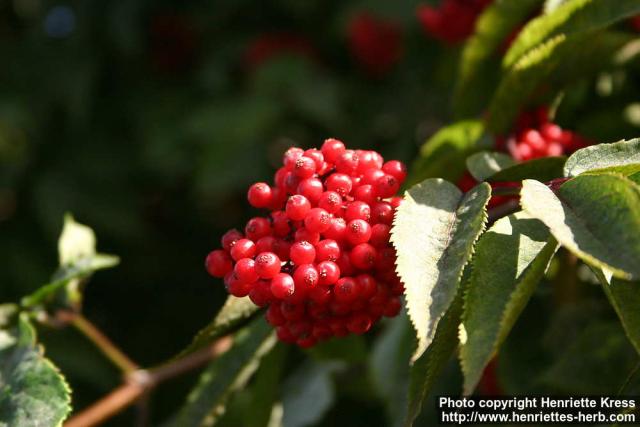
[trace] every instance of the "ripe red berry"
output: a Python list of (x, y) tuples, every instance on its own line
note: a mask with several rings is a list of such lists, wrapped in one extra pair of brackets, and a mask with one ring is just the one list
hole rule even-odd
[(259, 277), (263, 279), (270, 279), (276, 276), (280, 272), (281, 266), (281, 262), (278, 256), (271, 252), (261, 252), (255, 259), (255, 270)]
[(326, 161), (333, 163), (337, 162), (336, 161), (346, 150), (344, 143), (334, 138), (330, 138), (325, 140), (321, 148), (321, 151)]
[(377, 251), (371, 244), (367, 243), (360, 243), (353, 248), (350, 253), (350, 261), (352, 265), (358, 269), (363, 270), (367, 270), (372, 268), (375, 264), (377, 255)]
[(336, 283), (340, 276), (340, 270), (338, 266), (335, 262), (329, 261), (321, 261), (317, 266), (318, 276), (319, 274), (318, 284), (323, 285), (331, 285)]
[(295, 265), (309, 264), (313, 262), (316, 256), (316, 251), (313, 245), (307, 241), (298, 241), (292, 244), (290, 250), (290, 259)]
[(215, 250), (209, 253), (205, 261), (205, 266), (209, 274), (215, 277), (222, 278), (233, 269), (232, 260), (228, 253), (223, 250)]
[(339, 173), (349, 175), (354, 175), (358, 167), (359, 161), (359, 157), (357, 153), (352, 150), (348, 150), (340, 155), (336, 162), (336, 171)]
[(333, 218), (330, 223), (329, 228), (323, 232), (324, 237), (340, 242), (345, 239), (346, 231), (347, 226), (345, 220), (342, 218)]
[(274, 235), (278, 237), (284, 237), (288, 235), (291, 229), (289, 222), (289, 218), (284, 211), (275, 211), (271, 213), (272, 219), (272, 227)]
[(376, 294), (378, 285), (374, 277), (369, 274), (361, 274), (355, 277), (356, 286), (356, 290), (359, 298), (366, 300), (372, 297)]
[(375, 247), (382, 247), (386, 246), (389, 242), (390, 238), (390, 226), (386, 224), (379, 223), (372, 226), (371, 233), (370, 243)]
[(221, 243), (222, 246), (225, 251), (229, 252), (233, 246), (236, 242), (244, 237), (242, 233), (236, 229), (231, 229), (222, 236)]
[(395, 160), (391, 160), (383, 164), (382, 170), (387, 174), (391, 175), (397, 179), (401, 184), (405, 180), (407, 175), (407, 171), (406, 166), (402, 162)]
[(305, 156), (300, 156), (302, 157), (297, 158), (294, 165), (293, 172), (298, 178), (303, 179), (311, 178), (314, 174), (316, 170), (316, 164), (314, 160), (310, 158)]
[(296, 162), (299, 158), (303, 156), (304, 152), (301, 148), (295, 147), (290, 147), (285, 153), (283, 157), (283, 164), (286, 169), (290, 171), (294, 169)]
[(348, 204), (345, 213), (344, 217), (346, 221), (351, 221), (355, 219), (361, 219), (367, 221), (369, 221), (371, 214), (371, 210), (370, 206), (366, 203), (362, 201), (357, 200)]
[(351, 179), (348, 175), (340, 173), (333, 173), (326, 178), (325, 184), (328, 191), (334, 191), (343, 197), (346, 197), (351, 192), (353, 184)]
[(395, 195), (398, 191), (400, 187), (400, 182), (393, 175), (386, 174), (381, 177), (377, 179), (374, 185), (375, 191), (378, 197), (385, 198), (391, 197)]
[(244, 258), (254, 258), (256, 251), (256, 247), (253, 241), (248, 239), (241, 239), (236, 241), (231, 249), (230, 254), (234, 261), (238, 261)]
[(256, 217), (249, 220), (245, 228), (245, 234), (247, 238), (251, 240), (256, 241), (263, 237), (270, 235), (272, 232), (271, 225), (270, 221), (266, 218), (260, 217)]
[(256, 253), (269, 252), (274, 252), (274, 246), (276, 242), (276, 238), (272, 236), (268, 235), (270, 236), (265, 236), (261, 238), (255, 243), (256, 245)]
[(356, 300), (357, 298), (356, 284), (354, 279), (350, 277), (341, 277), (336, 283), (334, 287), (334, 296), (336, 301), (340, 303), (350, 303)]
[(380, 223), (390, 225), (392, 224), (394, 214), (394, 210), (390, 203), (384, 202), (376, 202), (372, 207), (371, 219), (371, 223), (374, 224)]
[(253, 287), (249, 293), (249, 297), (253, 303), (259, 307), (263, 307), (271, 303), (274, 298), (270, 290), (270, 281), (260, 280)]
[(357, 312), (350, 316), (347, 322), (347, 329), (351, 332), (355, 334), (363, 334), (371, 328), (372, 322), (371, 318), (365, 313), (361, 312)]
[(318, 206), (323, 209), (332, 214), (339, 212), (342, 206), (342, 197), (337, 192), (333, 191), (325, 191), (320, 197), (318, 201)]
[(279, 273), (271, 280), (270, 289), (275, 298), (283, 300), (293, 295), (295, 287), (293, 278), (289, 274), (283, 273)]
[(361, 243), (366, 243), (370, 239), (371, 235), (371, 227), (367, 221), (361, 219), (357, 219), (351, 221), (347, 223), (345, 234), (346, 240), (353, 245), (357, 245)]
[(239, 260), (238, 260), (234, 267), (234, 273), (237, 279), (245, 283), (252, 283), (256, 282), (259, 278), (258, 274), (255, 268), (255, 261), (250, 258), (244, 258)]
[(321, 208), (312, 208), (309, 212), (305, 218), (304, 222), (306, 229), (310, 231), (310, 232), (319, 233), (326, 231), (330, 227), (331, 223), (331, 215), (325, 210)]
[(298, 193), (304, 196), (313, 204), (317, 204), (323, 193), (324, 189), (322, 182), (316, 178), (309, 178), (300, 182), (297, 189)]
[(373, 205), (376, 201), (376, 197), (375, 190), (373, 186), (369, 184), (363, 184), (355, 188), (353, 192), (354, 200), (361, 201), (369, 205)]
[(301, 195), (293, 195), (287, 201), (285, 210), (287, 215), (289, 219), (296, 220), (303, 220), (311, 209), (311, 205), (308, 199)]
[(232, 272), (225, 276), (225, 285), (228, 292), (232, 295), (239, 298), (244, 297), (248, 295), (252, 289), (253, 285), (252, 283), (246, 283), (235, 276), (235, 273)]
[(341, 251), (340, 246), (335, 240), (329, 239), (323, 239), (315, 245), (315, 258), (316, 262), (327, 261), (336, 261), (340, 257)]
[(296, 286), (302, 288), (300, 289), (308, 290), (315, 287), (318, 284), (319, 276), (317, 269), (311, 264), (304, 264), (298, 266), (295, 270), (293, 276), (294, 282)]
[(275, 327), (285, 325), (286, 321), (280, 310), (280, 303), (273, 303), (269, 305), (269, 306), (265, 314), (265, 317), (268, 323)]
[(264, 208), (270, 205), (272, 201), (272, 192), (271, 187), (267, 184), (263, 182), (259, 182), (254, 184), (249, 188), (247, 196), (249, 202), (253, 207), (260, 208)]
[(305, 228), (300, 228), (295, 232), (294, 237), (295, 241), (300, 241), (305, 240), (313, 245), (317, 244), (320, 240), (320, 234), (316, 232), (312, 232)]

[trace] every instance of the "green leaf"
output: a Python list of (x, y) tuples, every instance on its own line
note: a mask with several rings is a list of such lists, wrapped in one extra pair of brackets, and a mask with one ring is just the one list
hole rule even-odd
[(631, 282), (607, 276), (602, 270), (592, 268), (599, 280), (607, 297), (620, 319), (622, 325), (629, 340), (640, 355), (640, 282)]
[(0, 331), (0, 426), (6, 427), (19, 426), (23, 427), (52, 426), (60, 426), (71, 410), (70, 403), (70, 390), (65, 380), (56, 367), (47, 359), (43, 357), (41, 348), (37, 345), (35, 331), (29, 322), (26, 314), (21, 314), (12, 327)]
[(339, 362), (331, 362), (319, 363), (311, 361), (307, 361), (296, 370), (284, 383), (282, 400), (283, 410), (283, 427), (302, 427), (316, 425), (333, 404), (335, 399), (335, 393), (332, 378), (332, 374), (345, 366)]
[(204, 328), (197, 333), (191, 344), (176, 357), (181, 357), (209, 345), (215, 340), (239, 329), (248, 323), (260, 310), (248, 297), (238, 298), (233, 296), (229, 296), (222, 307), (213, 320)]
[(530, 160), (525, 162), (516, 164), (510, 167), (505, 168), (485, 179), (489, 182), (512, 182), (521, 181), (525, 179), (534, 179), (540, 181), (549, 181), (563, 176), (563, 167), (566, 161), (566, 157), (561, 156), (557, 157), (547, 157)]
[(532, 295), (538, 283), (543, 276), (558, 245), (544, 224), (522, 212), (519, 212), (499, 220), (481, 236), (476, 246), (470, 282), (465, 297), (464, 312), (462, 325), (464, 330), (460, 355), (462, 368), (464, 375), (464, 393), (469, 394), (473, 392), (486, 366), (505, 339)]
[[(432, 344), (411, 366), (408, 393), (408, 400), (407, 415), (404, 425), (408, 427), (411, 426), (422, 410), (423, 402), (428, 396), (437, 378), (449, 361), (459, 342), (458, 334), (463, 308), (463, 296), (467, 281), (462, 279), (462, 284), (459, 289), (454, 300), (438, 325)], [(466, 268), (465, 273), (470, 269)]]
[(634, 173), (640, 171), (640, 138), (629, 140), (623, 140), (615, 143), (594, 145), (578, 150), (569, 157), (564, 167), (564, 175), (568, 177), (573, 177), (586, 172), (594, 173), (609, 172), (614, 172), (629, 175)]
[(245, 329), (239, 332), (234, 338), (234, 344), (232, 348), (211, 363), (201, 375), (196, 386), (190, 393), (185, 404), (178, 413), (167, 425), (171, 426), (213, 426), (224, 412), (226, 401), (232, 393), (245, 385), (259, 366), (261, 358), (272, 349), (276, 342), (276, 338), (271, 327), (262, 319), (258, 319)]
[(624, 19), (640, 13), (640, 5), (637, 0), (569, 0), (559, 6), (551, 13), (542, 15), (531, 20), (520, 33), (503, 58), (503, 64), (505, 68), (513, 65), (528, 52), (554, 37), (561, 34), (568, 35), (594, 31), (602, 29)]
[(52, 281), (21, 300), (24, 308), (33, 308), (58, 303), (66, 306), (80, 304), (81, 300), (80, 286), (82, 281), (88, 278), (96, 271), (113, 267), (119, 263), (119, 257), (112, 255), (97, 253), (96, 248), (96, 238), (92, 229), (85, 225), (76, 222), (71, 214), (66, 213), (64, 220), (64, 226), (58, 241), (59, 267), (52, 277)]
[[(502, 134), (508, 131), (524, 105), (531, 102), (535, 94), (545, 100), (556, 95), (557, 91), (583, 77), (589, 76), (614, 65), (617, 52), (631, 39), (628, 34), (604, 32), (570, 35), (559, 34), (526, 53), (504, 75), (488, 107), (487, 128), (494, 133)], [(589, 50), (583, 47), (589, 45)]]
[(498, 73), (487, 73), (491, 66), (496, 54), (514, 30), (532, 14), (541, 4), (542, 0), (496, 0), (477, 18), (475, 32), (467, 41), (462, 54), (456, 88), (454, 94), (454, 109), (460, 116), (466, 116), (477, 113), (489, 101), (477, 89), (482, 87), (488, 76)]
[(463, 269), (471, 256), (475, 242), (483, 230), (487, 220), (486, 205), (491, 195), (491, 187), (483, 182), (465, 194), (452, 184), (441, 179), (428, 179), (408, 190), (395, 216), (391, 240), (397, 251), (397, 271), (405, 285), (405, 291), (408, 313), (416, 331), (418, 344), (412, 360), (414, 361), (422, 355), (433, 339), (438, 323), (455, 297)]
[(544, 184), (533, 180), (524, 180), (521, 192), (521, 204), (524, 210), (547, 225), (556, 239), (565, 247), (589, 264), (611, 271), (617, 277), (628, 279), (640, 277), (640, 188), (624, 177), (613, 175), (582, 175), (568, 181), (561, 186), (556, 194)]
[(503, 153), (483, 151), (482, 152), (476, 153), (467, 158), (466, 162), (467, 168), (472, 176), (478, 181), (483, 181), (504, 169), (508, 168), (516, 164), (516, 161), (510, 156)]
[(412, 173), (407, 182), (410, 186), (427, 178), (442, 178), (456, 180), (464, 173), (465, 169), (464, 161), (469, 155), (482, 149), (491, 148), (491, 143), (482, 137), (484, 130), (482, 122), (474, 120), (468, 120), (455, 123), (441, 129), (422, 146), (419, 156), (412, 169)]

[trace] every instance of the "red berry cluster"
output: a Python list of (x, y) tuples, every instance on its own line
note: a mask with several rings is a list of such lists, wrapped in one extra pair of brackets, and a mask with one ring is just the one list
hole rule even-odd
[(214, 250), (207, 256), (205, 264), (209, 273), (216, 277), (223, 277), (228, 293), (238, 297), (248, 296), (258, 306), (267, 307), (266, 320), (277, 329), (280, 340), (308, 347), (331, 337), (365, 333), (381, 316), (396, 316), (401, 308), (400, 296), (404, 288), (395, 272), (395, 252), (389, 241), (392, 218), (401, 198), (395, 196), (406, 176), (406, 169), (402, 162), (393, 160), (385, 162), (380, 154), (373, 151), (347, 150), (341, 140), (327, 139), (320, 150), (291, 148), (284, 154), (283, 165), (276, 173), (274, 187), (262, 182), (253, 184), (248, 190), (248, 201), (253, 207), (270, 209), (270, 217), (256, 217), (249, 220), (243, 233), (233, 228), (222, 237), (222, 249)]
[(399, 27), (395, 23), (378, 18), (366, 12), (361, 12), (351, 19), (348, 26), (348, 40), (351, 53), (361, 66), (370, 74), (374, 76), (381, 76), (390, 71), (397, 62), (401, 59), (403, 51), (402, 40), (402, 34)]
[(537, 158), (553, 156), (567, 155), (590, 144), (587, 140), (574, 132), (568, 130), (564, 130), (556, 124), (550, 121), (547, 107), (542, 107), (535, 111), (522, 114), (518, 120), (515, 131), (506, 138), (497, 138), (497, 144), (498, 148), (506, 151), (515, 159), (519, 161), (525, 161)]
[(473, 33), (476, 20), (486, 6), (490, 4), (493, 0), (443, 0), (437, 9), (431, 6), (423, 5), (419, 6), (417, 10), (418, 18), (427, 34), (443, 42), (450, 44), (455, 44), (463, 41)]

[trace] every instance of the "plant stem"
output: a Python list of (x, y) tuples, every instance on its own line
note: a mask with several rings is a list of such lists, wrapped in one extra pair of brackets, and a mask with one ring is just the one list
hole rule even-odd
[(91, 322), (79, 313), (66, 312), (62, 312), (57, 314), (70, 323), (80, 332), (86, 337), (115, 365), (125, 374), (138, 370), (139, 366), (135, 363), (127, 356), (103, 333)]
[(125, 383), (103, 398), (70, 419), (63, 425), (67, 427), (87, 427), (94, 426), (106, 420), (120, 412), (144, 396), (151, 390), (161, 383), (165, 381), (202, 366), (216, 357), (225, 352), (230, 348), (232, 341), (230, 336), (226, 336), (217, 340), (211, 345), (184, 357), (153, 369), (140, 369), (127, 374)]
[(521, 190), (521, 186), (513, 186), (505, 187), (507, 186), (502, 187), (496, 186), (498, 187), (492, 187), (492, 193), (491, 191), (492, 196), (517, 196), (519, 195)]
[(515, 212), (519, 209), (519, 205), (518, 201), (514, 200), (510, 200), (506, 202), (488, 210), (488, 222), (492, 223), (501, 218)]

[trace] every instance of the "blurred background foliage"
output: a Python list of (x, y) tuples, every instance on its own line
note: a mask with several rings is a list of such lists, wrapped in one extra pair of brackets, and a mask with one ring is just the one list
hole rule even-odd
[[(47, 282), (56, 265), (56, 242), (66, 210), (96, 231), (100, 251), (121, 255), (121, 266), (95, 276), (86, 291), (84, 313), (136, 361), (145, 366), (160, 363), (184, 348), (196, 331), (211, 319), (227, 295), (221, 281), (211, 279), (203, 268), (204, 257), (228, 228), (240, 227), (253, 215), (244, 199), (249, 183), (270, 178), (286, 146), (318, 147), (326, 137), (335, 136), (353, 147), (378, 149), (385, 157), (411, 162), (424, 140), (452, 118), (450, 104), (460, 50), (426, 37), (415, 15), (418, 0), (311, 1), (277, 0), (266, 2), (245, 0), (181, 1), (124, 0), (116, 2), (84, 1), (8, 0), (0, 2), (0, 237), (0, 301), (15, 301)], [(281, 401), (287, 425), (387, 425), (386, 417), (402, 413), (411, 333), (403, 316), (368, 336), (333, 341), (307, 352), (312, 357), (305, 360), (300, 351), (278, 346), (261, 367), (252, 384), (232, 401), (224, 421), (228, 425), (260, 425), (259, 401), (282, 380)], [(508, 341), (498, 368), (505, 391), (603, 392), (615, 389), (635, 360), (633, 351), (597, 288), (587, 299), (540, 320), (539, 310), (548, 310), (551, 281), (540, 288)], [(580, 80), (567, 93), (559, 117), (585, 134), (606, 142), (637, 135), (638, 119), (637, 76), (612, 74), (596, 80)], [(65, 373), (74, 390), (74, 409), (82, 409), (121, 382), (118, 373), (76, 331), (40, 330), (48, 355)], [(158, 389), (151, 403), (152, 426), (176, 410), (195, 378), (195, 374)], [(604, 369), (600, 363), (609, 352), (604, 347), (616, 348), (620, 362), (597, 374), (604, 384), (582, 383), (585, 373)], [(435, 393), (459, 393), (460, 375), (454, 363)], [(138, 415), (134, 408), (112, 420), (109, 425), (131, 425)], [(579, 364), (571, 363), (595, 344), (604, 350)], [(277, 369), (287, 374), (280, 381)], [(431, 413), (422, 421), (429, 426)]]

